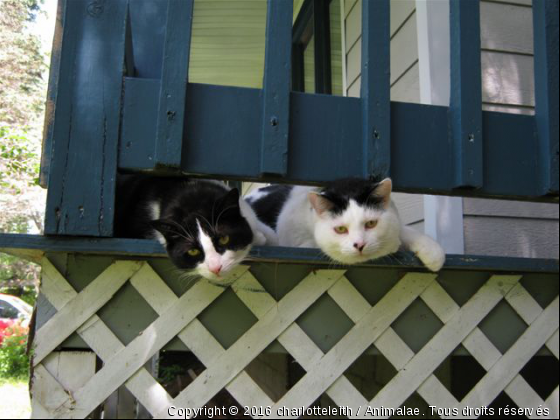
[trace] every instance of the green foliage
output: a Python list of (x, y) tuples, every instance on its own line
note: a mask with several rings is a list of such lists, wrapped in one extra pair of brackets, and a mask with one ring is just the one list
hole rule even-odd
[(14, 129), (7, 126), (0, 126), (0, 160), (3, 171), (0, 174), (0, 186), (11, 189), (16, 194), (22, 194), (21, 188), (14, 180), (23, 179), (29, 186), (38, 184), (38, 179), (40, 167), (39, 157), (36, 151), (35, 141), (30, 139), (26, 129)]
[(2, 0), (0, 18), (0, 92), (0, 124), (21, 127), (28, 126), (32, 124), (40, 124), (39, 119), (43, 106), (45, 95), (45, 84), (42, 74), (46, 67), (45, 61), (41, 49), (41, 43), (37, 36), (27, 30), (28, 25), (35, 20), (36, 15), (40, 12), (41, 0)]
[(16, 286), (10, 286), (0, 287), (0, 293), (6, 294), (18, 297), (30, 305), (34, 307), (37, 297), (36, 287), (29, 285), (23, 286), (19, 284)]
[[(44, 210), (45, 192), (37, 185), (40, 165), (41, 131), (46, 90), (46, 78), (43, 74), (47, 68), (41, 48), (41, 40), (31, 28), (45, 0), (0, 0), (0, 233), (24, 233), (41, 231)], [(25, 300), (31, 303), (35, 300), (33, 283), (38, 281), (38, 267), (20, 259), (0, 253), (0, 287), (7, 287)]]
[(173, 381), (177, 376), (182, 375), (186, 373), (186, 369), (181, 366), (177, 364), (174, 364), (169, 366), (160, 366), (159, 373), (159, 378), (162, 383), (168, 383)]
[(29, 357), (26, 352), (27, 342), (27, 334), (16, 334), (18, 333), (5, 337), (0, 347), (0, 377), (7, 378), (23, 378), (28, 376), (29, 368)]
[(9, 293), (17, 296), (26, 295), (25, 289), (32, 286), (39, 278), (39, 266), (24, 260), (4, 253), (0, 253), (0, 288), (14, 288), (17, 284), (18, 291), (13, 290)]

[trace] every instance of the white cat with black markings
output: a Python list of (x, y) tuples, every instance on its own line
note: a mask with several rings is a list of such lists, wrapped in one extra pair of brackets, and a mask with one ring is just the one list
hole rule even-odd
[(343, 179), (329, 183), (325, 188), (277, 185), (262, 188), (246, 197), (261, 220), (275, 230), (278, 236), (280, 246), (304, 247), (318, 247), (333, 260), (346, 264), (355, 264), (382, 257), (396, 252), (402, 246), (416, 254), (427, 268), (435, 272), (441, 269), (445, 260), (445, 253), (439, 244), (429, 237), (401, 223), (396, 206), (391, 200), (392, 184), (391, 179), (387, 178), (379, 182), (356, 179)]
[(278, 245), (278, 240), (274, 231), (259, 221), (250, 205), (241, 198), (237, 189), (231, 189), (223, 183), (209, 180), (193, 180), (165, 177), (154, 177), (139, 175), (121, 175), (118, 179), (117, 199), (115, 216), (115, 236), (133, 238), (154, 238), (164, 245), (171, 260), (176, 267), (193, 275), (199, 275), (217, 282), (222, 282), (245, 259), (253, 245)]

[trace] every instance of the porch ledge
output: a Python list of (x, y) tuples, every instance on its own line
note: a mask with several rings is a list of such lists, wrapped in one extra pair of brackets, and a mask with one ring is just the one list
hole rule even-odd
[[(131, 257), (151, 258), (155, 257), (162, 258), (166, 257), (166, 253), (162, 245), (154, 240), (115, 238), (70, 237), (16, 234), (0, 234), (0, 251), (34, 261), (38, 261), (45, 253), (54, 252), (106, 255), (119, 255)], [(447, 257), (444, 269), (468, 270), (502, 272), (518, 272), (559, 273), (559, 261), (555, 259), (523, 258), (467, 255), (455, 255), (451, 254)], [(302, 248), (268, 247), (254, 247), (249, 257), (250, 261), (266, 262), (270, 261), (324, 265), (333, 268), (332, 262), (325, 257), (318, 249)], [(382, 267), (402, 269), (408, 268), (425, 269), (418, 259), (410, 253), (400, 252), (393, 256), (358, 265), (365, 267)]]

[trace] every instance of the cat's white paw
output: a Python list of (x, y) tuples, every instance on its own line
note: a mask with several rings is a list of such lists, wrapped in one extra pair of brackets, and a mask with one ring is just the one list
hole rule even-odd
[(257, 245), (277, 246), (279, 241), (278, 242), (278, 237), (276, 233), (273, 229), (259, 221), (257, 221), (255, 229), (256, 236), (260, 236), (265, 239), (260, 239), (263, 243), (254, 243)]
[(262, 246), (266, 244), (267, 242), (267, 240), (264, 234), (258, 231), (255, 231), (254, 233), (254, 237), (253, 244), (258, 246)]
[(434, 272), (438, 272), (442, 267), (445, 261), (446, 256), (445, 252), (441, 246), (436, 242), (430, 238), (424, 237), (417, 245), (415, 252), (417, 256), (428, 269)]

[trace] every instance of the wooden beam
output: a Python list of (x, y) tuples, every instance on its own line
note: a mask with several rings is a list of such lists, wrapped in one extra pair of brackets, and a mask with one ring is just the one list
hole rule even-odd
[(184, 138), (185, 112), (191, 40), (191, 35), (193, 11), (193, 0), (169, 0), (167, 13), (166, 34), (164, 47), (161, 86), (159, 97), (159, 103), (155, 166), (177, 168), (181, 165), (182, 147)]
[[(28, 255), (35, 256), (35, 249), (42, 254), (48, 252), (71, 253), (98, 255), (126, 255), (144, 258), (151, 257), (167, 257), (165, 250), (156, 240), (138, 239), (127, 239), (117, 238), (113, 239), (85, 238), (55, 238), (36, 235), (2, 234), (0, 238), (0, 252), (17, 253), (24, 257)], [(559, 260), (549, 259), (501, 257), (465, 255), (447, 255), (444, 269), (475, 271), (486, 270), (500, 272), (506, 271), (548, 273), (559, 273)], [(332, 265), (332, 262), (317, 249), (277, 247), (254, 247), (251, 252), (249, 261), (278, 261), (316, 265), (321, 266)], [(362, 267), (384, 267), (416, 269), (423, 269), (421, 262), (410, 253), (400, 252), (389, 258), (382, 258), (356, 266)]]
[(559, 87), (558, 83), (559, 61), (559, 1), (535, 0), (533, 6), (535, 89), (535, 117), (538, 136), (539, 171), (540, 184), (543, 194), (558, 194), (559, 170), (559, 128), (558, 124), (559, 102)]
[(484, 175), (483, 168), (483, 145), (481, 85), (480, 28), (480, 6), (478, 0), (466, 1), (450, 0), (450, 73), (451, 85), (450, 92), (449, 122), (452, 135), (455, 175), (455, 187), (462, 187), (479, 188), (483, 186)]
[(94, 4), (84, 0), (66, 2), (58, 91), (54, 115), (52, 159), (50, 163), (45, 228), (47, 234), (111, 236), (113, 229), (113, 216), (121, 103), (128, 9), (128, 1), (122, 0)]
[(361, 82), (362, 118), (363, 166), (363, 176), (368, 177), (374, 175), (389, 176), (391, 164), (391, 123), (390, 100), (390, 5), (388, 0), (362, 1), (362, 59)]
[(293, 2), (268, 0), (265, 59), (263, 90), (263, 106), (261, 127), (260, 168), (260, 174), (272, 174), (278, 176), (286, 176), (288, 166), (288, 142), (290, 119), (291, 62), (292, 21), (293, 17)]

